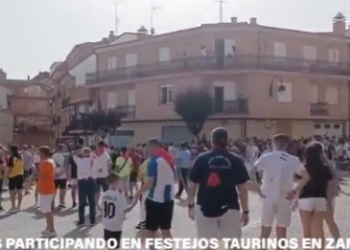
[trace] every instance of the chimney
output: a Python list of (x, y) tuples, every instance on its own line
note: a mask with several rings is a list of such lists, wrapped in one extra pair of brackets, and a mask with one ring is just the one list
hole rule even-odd
[(337, 34), (338, 35), (345, 35), (346, 29), (346, 18), (340, 11), (333, 19), (333, 33)]
[(256, 25), (257, 23), (257, 18), (253, 17), (251, 18), (250, 19), (250, 24), (252, 25)]
[(138, 29), (137, 33), (139, 34), (143, 34), (145, 35), (149, 32), (148, 31), (143, 25)]
[(0, 82), (3, 81), (4, 81), (8, 78), (7, 77), (6, 71), (5, 73), (1, 67), (0, 70)]
[(108, 39), (112, 39), (116, 37), (115, 36), (113, 31), (110, 31)]
[(236, 17), (231, 17), (231, 23), (237, 24), (236, 23), (238, 22), (238, 18)]
[(141, 26), (137, 31), (138, 37), (139, 39), (143, 39), (149, 37), (148, 30), (143, 26)]

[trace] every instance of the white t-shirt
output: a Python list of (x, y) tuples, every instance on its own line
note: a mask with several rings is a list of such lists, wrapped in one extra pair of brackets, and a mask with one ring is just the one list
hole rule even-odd
[(91, 178), (95, 178), (95, 174), (91, 167), (92, 161), (93, 160), (89, 157), (80, 157), (74, 156), (73, 160), (74, 160), (77, 166), (77, 179), (80, 180)]
[(254, 164), (258, 158), (259, 154), (259, 148), (257, 146), (253, 145), (252, 146), (248, 146), (247, 149), (247, 162), (251, 164)]
[(56, 179), (60, 179), (60, 180), (68, 178), (67, 177), (67, 172), (66, 174), (67, 168), (67, 166), (65, 166), (66, 160), (64, 159), (66, 159), (63, 153), (58, 152), (53, 154), (52, 158), (56, 164), (55, 173), (59, 173), (64, 172), (64, 173), (54, 178)]
[(102, 195), (101, 200), (101, 207), (103, 207), (103, 216), (102, 223), (105, 230), (107, 230), (115, 232), (122, 231), (123, 223), (125, 219), (125, 211), (127, 207), (127, 202), (123, 194), (122, 195), (119, 191), (109, 190), (108, 190)]
[[(96, 178), (104, 178), (108, 176), (108, 167), (111, 162), (111, 160), (110, 155), (106, 152), (105, 152), (99, 156), (95, 155), (92, 156), (93, 160), (93, 166), (92, 168), (94, 172)], [(102, 172), (101, 170), (102, 168)]]
[(41, 160), (40, 156), (38, 154), (34, 154), (33, 157), (33, 161), (35, 164), (39, 164)]
[(257, 170), (261, 170), (263, 172), (262, 183), (262, 192), (266, 197), (275, 201), (275, 200), (279, 198), (281, 194), (285, 194), (293, 190), (294, 186), (294, 182), (295, 174), (299, 174), (305, 169), (303, 165), (298, 158), (283, 151), (273, 151), (268, 153), (264, 154), (258, 159), (254, 165), (257, 166)]

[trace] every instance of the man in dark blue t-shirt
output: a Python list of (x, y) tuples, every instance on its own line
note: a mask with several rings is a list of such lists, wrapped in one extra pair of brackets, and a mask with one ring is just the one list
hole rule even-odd
[[(194, 220), (194, 214), (196, 214), (196, 220), (198, 237), (203, 238), (236, 238), (241, 236), (241, 225), (245, 226), (248, 222), (249, 218), (248, 201), (248, 192), (247, 183), (249, 179), (248, 173), (242, 159), (237, 155), (227, 150), (228, 140), (228, 132), (223, 128), (215, 128), (212, 133), (212, 150), (200, 154), (195, 160), (190, 173), (190, 181), (192, 182), (189, 189), (189, 201), (188, 205), (190, 218)], [(196, 206), (193, 200), (198, 189)], [(194, 213), (195, 206), (198, 210)], [(240, 213), (240, 206), (242, 211)]]

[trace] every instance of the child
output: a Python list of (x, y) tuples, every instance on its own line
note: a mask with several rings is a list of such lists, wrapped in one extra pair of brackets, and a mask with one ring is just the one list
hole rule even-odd
[(108, 186), (109, 184), (109, 189), (102, 195), (101, 200), (101, 206), (103, 213), (103, 221), (102, 221), (104, 229), (104, 238), (106, 241), (111, 239), (115, 239), (118, 243), (117, 249), (119, 249), (119, 243), (121, 239), (123, 223), (125, 218), (125, 213), (129, 212), (135, 206), (137, 202), (135, 202), (128, 207), (126, 199), (122, 193), (118, 189), (120, 185), (120, 179), (118, 175), (112, 172), (107, 178)]

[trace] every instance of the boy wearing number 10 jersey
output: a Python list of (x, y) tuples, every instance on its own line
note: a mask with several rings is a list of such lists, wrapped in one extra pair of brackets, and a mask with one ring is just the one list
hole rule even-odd
[(100, 205), (103, 210), (103, 217), (102, 222), (104, 229), (104, 238), (106, 241), (112, 239), (116, 240), (118, 243), (117, 250), (119, 247), (119, 243), (121, 239), (123, 223), (125, 218), (125, 213), (129, 212), (135, 206), (137, 202), (135, 202), (129, 206), (128, 205), (126, 199), (123, 194), (119, 191), (120, 183), (120, 179), (118, 175), (112, 173), (107, 177), (107, 181), (110, 188), (103, 194), (101, 198)]

